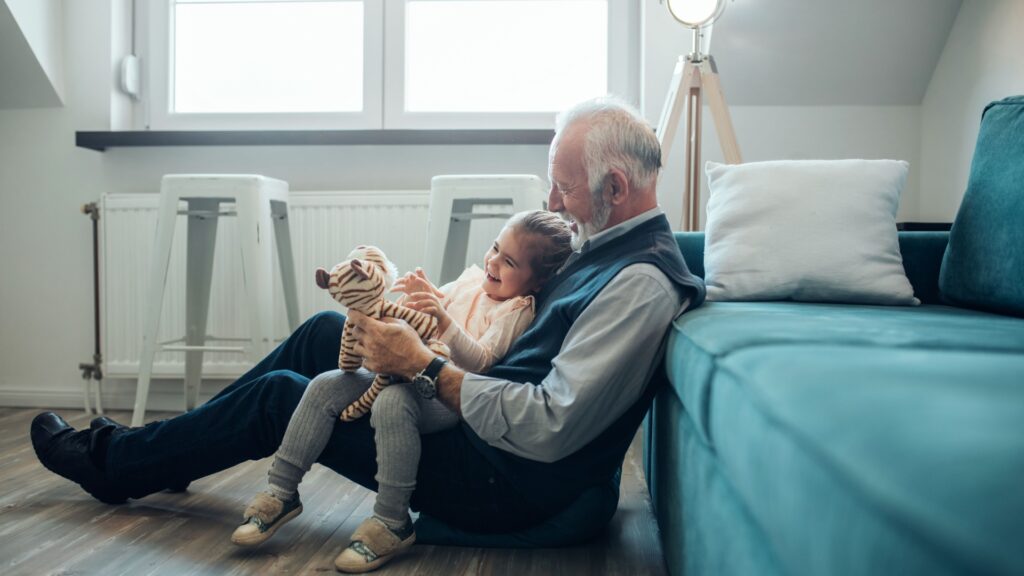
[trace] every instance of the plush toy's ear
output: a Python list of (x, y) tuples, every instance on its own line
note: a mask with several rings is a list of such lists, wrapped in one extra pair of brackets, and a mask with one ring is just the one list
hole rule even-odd
[(370, 277), (370, 272), (366, 269), (366, 265), (362, 261), (358, 259), (353, 259), (350, 265), (352, 270), (357, 274), (364, 280), (369, 279)]
[(329, 289), (329, 284), (330, 276), (327, 270), (323, 268), (317, 268), (315, 273), (316, 279), (316, 283), (320, 288), (325, 289)]

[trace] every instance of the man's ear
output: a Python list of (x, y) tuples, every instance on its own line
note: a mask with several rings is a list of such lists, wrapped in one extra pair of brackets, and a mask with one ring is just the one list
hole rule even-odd
[(628, 180), (624, 172), (616, 168), (612, 168), (606, 176), (604, 185), (605, 189), (609, 196), (609, 202), (613, 205), (620, 205), (626, 202), (629, 196), (630, 189)]

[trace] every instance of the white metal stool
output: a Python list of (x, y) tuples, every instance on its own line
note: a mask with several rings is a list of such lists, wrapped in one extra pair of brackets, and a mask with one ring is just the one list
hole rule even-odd
[[(465, 268), (471, 220), (485, 218), (497, 218), (506, 219), (516, 212), (535, 209), (545, 209), (547, 190), (542, 180), (534, 175), (441, 175), (432, 178), (431, 185), (427, 240), (424, 270), (429, 278), (439, 286), (456, 279)], [(506, 205), (510, 210), (500, 213), (475, 213), (473, 207), (478, 205)]]
[[(155, 249), (150, 271), (149, 290), (143, 330), (142, 348), (132, 426), (143, 424), (155, 354), (159, 350), (185, 351), (185, 370), (184, 393), (186, 410), (194, 409), (198, 396), (204, 351), (248, 353), (251, 360), (256, 362), (268, 353), (272, 346), (272, 304), (273, 272), (270, 230), (275, 234), (288, 323), (292, 331), (298, 326), (297, 294), (287, 213), (288, 186), (286, 182), (257, 175), (165, 175), (162, 180)], [(237, 215), (246, 311), (249, 320), (250, 334), (247, 346), (206, 346), (206, 332), (218, 218)], [(183, 338), (163, 343), (157, 342), (159, 326), (176, 223), (178, 215), (187, 215), (186, 292), (186, 334)]]

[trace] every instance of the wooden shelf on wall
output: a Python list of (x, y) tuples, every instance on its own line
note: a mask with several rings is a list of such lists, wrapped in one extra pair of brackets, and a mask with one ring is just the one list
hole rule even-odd
[(549, 145), (554, 135), (553, 130), (322, 130), (232, 131), (76, 131), (76, 146), (103, 152), (110, 147), (207, 146), (274, 146), (359, 145)]

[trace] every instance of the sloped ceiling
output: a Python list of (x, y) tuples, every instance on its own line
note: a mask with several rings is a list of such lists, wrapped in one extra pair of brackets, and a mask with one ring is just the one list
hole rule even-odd
[(62, 99), (57, 86), (53, 84), (58, 78), (51, 79), (14, 15), (7, 0), (0, 0), (0, 109), (55, 107), (62, 105)]
[(961, 0), (730, 0), (724, 13), (714, 26), (711, 46), (729, 105), (917, 105), (921, 103), (961, 4)]

